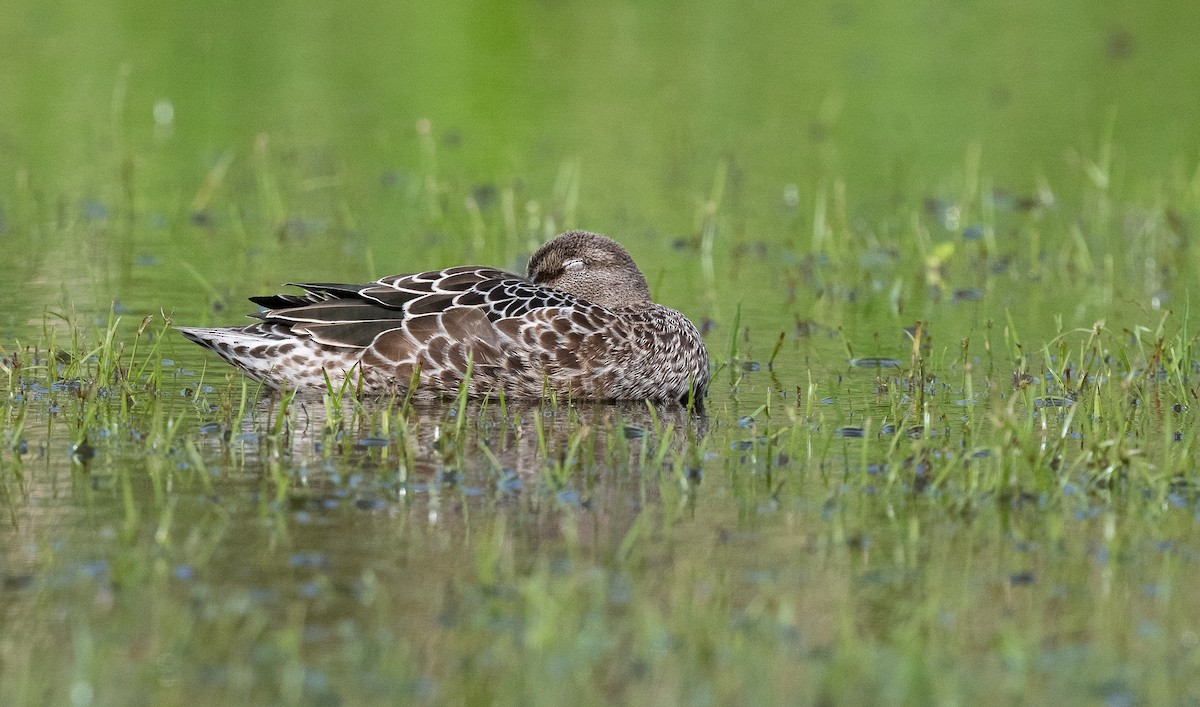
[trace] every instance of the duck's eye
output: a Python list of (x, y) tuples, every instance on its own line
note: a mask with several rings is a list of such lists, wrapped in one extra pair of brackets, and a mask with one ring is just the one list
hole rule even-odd
[(570, 272), (576, 272), (584, 269), (584, 261), (579, 258), (575, 258), (565, 261), (563, 266), (564, 270)]

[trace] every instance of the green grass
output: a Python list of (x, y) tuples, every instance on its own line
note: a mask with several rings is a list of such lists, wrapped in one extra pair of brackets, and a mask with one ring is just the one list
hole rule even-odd
[[(1003, 213), (978, 193), (984, 231), (1010, 234), (1006, 252), (945, 232), (940, 211), (901, 205), (896, 216), (924, 245), (906, 248), (909, 231), (865, 240), (841, 217), (822, 216), (817, 249), (790, 265), (776, 262), (791, 246), (754, 247), (727, 237), (719, 198), (710, 196), (698, 248), (683, 257), (717, 262), (753, 282), (782, 275), (793, 291), (716, 297), (710, 350), (721, 351), (705, 416), (650, 406), (454, 398), (438, 403), (362, 398), (351, 383), (310, 394), (271, 395), (173, 334), (167, 315), (86, 317), (70, 306), (52, 309), (26, 338), (3, 343), (0, 481), (11, 549), (1, 569), (9, 612), (0, 646), (2, 702), (269, 702), (777, 702), (1047, 702), (1067, 699), (1172, 700), (1198, 697), (1195, 613), (1186, 590), (1197, 578), (1196, 339), (1186, 292), (1171, 309), (1118, 307), (1113, 273), (1184, 277), (1183, 266), (1165, 257), (1161, 222), (1146, 232), (1140, 208), (1090, 210), (1113, 195), (1086, 186), (1080, 212)], [(492, 243), (510, 217), (465, 204), (483, 243)], [(1071, 299), (1115, 314), (1079, 328), (1078, 314), (1054, 309)], [(1200, 191), (1164, 192), (1187, 221), (1197, 217)], [(1136, 241), (1079, 240), (1077, 223), (1094, 233), (1142, 229)], [(191, 281), (215, 304), (227, 289), (193, 267)], [(454, 228), (449, 212), (429, 211), (428, 229)], [(961, 301), (955, 293), (967, 283), (992, 296)], [(571, 176), (555, 192), (573, 204)], [(258, 182), (282, 181), (258, 166)], [(1153, 281), (1122, 284), (1154, 293)], [(537, 220), (530, 237), (554, 224)]]
[(782, 361), (777, 334), (733, 322), (726, 374), (716, 376), (707, 419), (654, 407), (454, 400), (439, 404), (363, 399), (349, 389), (270, 397), (209, 359), (198, 372), (173, 362), (181, 346), (160, 316), (128, 324), (116, 315), (89, 329), (70, 317), (51, 317), (36, 343), (6, 346), (0, 477), (11, 531), (28, 540), (3, 568), (10, 618), (0, 645), (4, 702), (131, 701), (153, 694), (156, 702), (434, 701), (438, 702), (779, 701), (997, 702), (1196, 697), (1195, 613), (1185, 590), (1196, 580), (1195, 338), (1187, 309), (1118, 328), (1107, 322), (1038, 339), (1011, 312), (954, 346), (934, 346), (925, 324), (914, 328), (900, 368), (851, 368), (852, 354), (803, 367), (757, 367), (741, 336)]
[[(0, 273), (0, 704), (836, 704), (1186, 703), (1200, 700), (1197, 442), (1196, 224), (1200, 224), (1200, 173), (1196, 160), (1196, 17), (1171, 7), (1106, 8), (1009, 0), (985, 7), (873, 8), (705, 0), (682, 14), (677, 7), (398, 5), (347, 8), (183, 5), (16, 3), (0, 48)], [(705, 416), (667, 408), (560, 401), (363, 399), (352, 385), (275, 396), (173, 333), (169, 326), (242, 323), (245, 299), (290, 281), (355, 280), (468, 262), (518, 268), (543, 239), (570, 226), (605, 231), (630, 247), (661, 301), (681, 309), (704, 328), (715, 370)]]

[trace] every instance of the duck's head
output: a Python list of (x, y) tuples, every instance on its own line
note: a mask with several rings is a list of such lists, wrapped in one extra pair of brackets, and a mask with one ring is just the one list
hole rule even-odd
[(531, 257), (528, 267), (528, 277), (535, 283), (570, 293), (585, 300), (611, 308), (650, 304), (650, 293), (646, 280), (627, 251), (614, 240), (592, 232), (573, 230), (561, 234), (545, 244)]

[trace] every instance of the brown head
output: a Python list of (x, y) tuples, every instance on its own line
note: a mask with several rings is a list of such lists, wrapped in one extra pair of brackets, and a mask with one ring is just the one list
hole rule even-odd
[(535, 283), (570, 293), (588, 301), (610, 308), (644, 305), (651, 302), (649, 289), (646, 280), (627, 251), (615, 241), (602, 235), (585, 231), (573, 230), (561, 234), (542, 246), (531, 258), (528, 267), (528, 277)]

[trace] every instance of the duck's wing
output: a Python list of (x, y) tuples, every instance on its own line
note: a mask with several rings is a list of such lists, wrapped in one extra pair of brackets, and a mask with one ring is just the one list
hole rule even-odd
[(556, 291), (522, 281), (505, 283), (488, 291), (489, 301), (481, 306), (455, 306), (435, 313), (419, 314), (403, 321), (402, 325), (380, 333), (362, 353), (363, 370), (387, 371), (394, 380), (407, 381), (418, 375), (422, 386), (444, 391), (457, 390), (470, 371), (471, 394), (485, 394), (500, 390), (517, 397), (536, 397), (549, 388), (586, 397), (613, 398), (617, 376), (615, 350), (626, 349), (634, 334), (629, 321), (600, 306)]
[(382, 334), (394, 330), (404, 330), (407, 338), (422, 340), (421, 334), (444, 321), (496, 322), (502, 319), (522, 316), (538, 308), (573, 305), (579, 301), (573, 295), (542, 287), (510, 272), (488, 267), (459, 266), (436, 271), (391, 276), (363, 285), (332, 283), (299, 283), (304, 294), (282, 294), (250, 298), (266, 309), (253, 315), (267, 323), (286, 325), (294, 334), (306, 335), (319, 343), (330, 346), (365, 349)]

